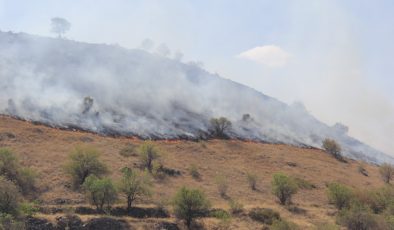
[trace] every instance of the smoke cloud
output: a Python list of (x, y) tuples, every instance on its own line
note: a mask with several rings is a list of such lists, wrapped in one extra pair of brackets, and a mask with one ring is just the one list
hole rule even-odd
[(344, 154), (350, 157), (375, 162), (393, 161), (390, 157), (348, 136), (346, 126), (340, 124), (330, 127), (319, 121), (309, 114), (301, 103), (296, 103), (290, 106), (245, 86), (222, 78), (208, 72), (194, 64), (185, 64), (176, 59), (167, 58), (169, 50), (165, 45), (161, 53), (149, 53), (141, 49), (129, 50), (116, 46), (81, 43), (62, 39), (45, 38), (24, 34), (0, 33), (0, 113), (16, 116), (24, 119), (42, 122), (52, 126), (70, 128), (75, 127), (103, 134), (136, 135), (143, 138), (158, 138), (162, 139), (183, 138), (195, 139), (208, 136), (211, 118), (224, 116), (234, 124), (228, 134), (231, 138), (237, 138), (302, 146), (320, 147), (322, 140), (328, 137), (336, 139), (344, 148)]

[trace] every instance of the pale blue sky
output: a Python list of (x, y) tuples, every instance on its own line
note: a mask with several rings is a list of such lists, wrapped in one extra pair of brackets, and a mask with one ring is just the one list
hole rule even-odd
[[(49, 33), (51, 17), (64, 17), (72, 23), (72, 28), (65, 36), (70, 39), (89, 42), (117, 44), (129, 48), (138, 47), (145, 38), (151, 38), (156, 44), (165, 43), (173, 52), (180, 51), (185, 54), (184, 61), (201, 61), (209, 71), (218, 73), (222, 76), (248, 85), (264, 93), (277, 98), (290, 104), (295, 101), (302, 101), (310, 112), (323, 121), (331, 125), (336, 122), (342, 122), (350, 127), (350, 134), (394, 156), (394, 82), (392, 58), (394, 51), (394, 1), (342, 0), (208, 0), (181, 1), (177, 0), (37, 0), (33, 1), (11, 0), (0, 0), (0, 31), (19, 31), (48, 36), (56, 36)], [(266, 61), (278, 52), (268, 48), (274, 46), (282, 51), (287, 57), (280, 66), (270, 66)], [(239, 55), (256, 47), (263, 47), (257, 54)], [(263, 61), (256, 60), (256, 55), (265, 55)]]

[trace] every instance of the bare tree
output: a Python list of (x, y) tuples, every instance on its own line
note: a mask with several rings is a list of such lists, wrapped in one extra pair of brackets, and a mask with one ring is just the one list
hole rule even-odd
[(65, 34), (71, 27), (71, 23), (65, 19), (64, 18), (56, 17), (51, 19), (51, 32), (57, 34), (60, 39), (64, 33)]

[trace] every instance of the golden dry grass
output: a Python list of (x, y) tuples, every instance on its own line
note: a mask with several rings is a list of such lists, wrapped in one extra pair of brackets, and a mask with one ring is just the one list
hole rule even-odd
[[(347, 163), (339, 162), (321, 150), (300, 148), (285, 145), (269, 144), (229, 140), (211, 140), (202, 142), (182, 141), (154, 141), (162, 154), (161, 161), (167, 167), (181, 171), (181, 176), (173, 177), (168, 177), (164, 180), (155, 182), (153, 198), (141, 202), (145, 204), (167, 203), (179, 188), (184, 185), (204, 189), (214, 207), (229, 209), (228, 201), (220, 197), (214, 178), (218, 175), (225, 175), (229, 185), (228, 196), (244, 204), (246, 209), (254, 207), (267, 207), (279, 211), (283, 217), (298, 224), (304, 229), (312, 228), (313, 224), (317, 222), (334, 222), (334, 217), (329, 213), (334, 211), (332, 206), (327, 204), (325, 184), (334, 181), (339, 181), (355, 188), (371, 188), (383, 185), (376, 166), (364, 163), (363, 167), (370, 173), (368, 177), (363, 176), (358, 170), (359, 162), (351, 160)], [(0, 147), (6, 147), (12, 149), (19, 158), (23, 165), (31, 167), (39, 173), (39, 181), (42, 192), (39, 199), (50, 205), (57, 198), (70, 199), (75, 202), (84, 202), (84, 196), (67, 188), (69, 181), (63, 170), (63, 166), (68, 159), (68, 155), (76, 145), (89, 145), (95, 147), (102, 153), (101, 158), (109, 167), (112, 178), (117, 179), (120, 175), (119, 170), (125, 166), (137, 167), (138, 163), (138, 157), (134, 156), (126, 158), (119, 154), (120, 150), (130, 144), (137, 146), (143, 141), (132, 138), (119, 138), (105, 137), (85, 132), (61, 130), (14, 119), (4, 116), (0, 116), (0, 133), (13, 133), (16, 138), (6, 138), (0, 139)], [(277, 204), (275, 197), (271, 195), (270, 184), (272, 174), (279, 171), (305, 179), (316, 185), (317, 189), (299, 191), (294, 197), (293, 202), (301, 208), (306, 210), (306, 214), (294, 214)], [(260, 225), (245, 217), (241, 217), (232, 221), (228, 229), (257, 229)], [(253, 191), (248, 187), (247, 176), (248, 172), (258, 175), (257, 191)], [(193, 164), (197, 166), (201, 175), (201, 180), (195, 180), (189, 173), (189, 167)], [(203, 221), (206, 226), (215, 226), (219, 221), (207, 218)], [(129, 220), (134, 223), (139, 220)]]

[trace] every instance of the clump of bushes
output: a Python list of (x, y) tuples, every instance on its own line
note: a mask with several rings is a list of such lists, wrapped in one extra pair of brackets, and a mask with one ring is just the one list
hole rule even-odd
[(322, 146), (325, 151), (335, 157), (335, 158), (339, 160), (343, 160), (343, 158), (341, 154), (341, 147), (335, 140), (327, 138), (323, 141), (323, 145)]
[(228, 119), (224, 117), (219, 117), (221, 118), (212, 118), (210, 121), (211, 127), (211, 131), (213, 136), (219, 138), (225, 138), (227, 137), (227, 133), (231, 128), (232, 124)]
[(385, 183), (390, 184), (390, 181), (393, 179), (394, 175), (394, 166), (390, 164), (385, 163), (380, 166), (379, 171), (382, 178)]
[(341, 210), (349, 207), (352, 201), (353, 197), (353, 193), (351, 189), (344, 185), (339, 183), (334, 182), (329, 184), (328, 183), (328, 188), (327, 192), (328, 198), (330, 203), (335, 205), (335, 207), (339, 210)]
[(258, 178), (256, 174), (251, 173), (247, 173), (247, 179), (249, 186), (252, 190), (256, 190), (257, 180)]
[(141, 163), (143, 168), (147, 169), (151, 174), (154, 167), (154, 161), (160, 157), (159, 151), (157, 149), (151, 142), (147, 141), (146, 141), (139, 147), (138, 151), (140, 156)]
[(122, 177), (120, 180), (118, 187), (120, 192), (126, 197), (127, 203), (127, 210), (130, 210), (133, 202), (138, 199), (145, 196), (149, 196), (151, 195), (150, 186), (151, 188), (151, 183), (148, 177), (148, 175), (143, 175), (138, 173), (127, 167), (126, 167), (122, 169)]
[(88, 197), (91, 204), (95, 206), (98, 211), (103, 211), (104, 209), (104, 205), (107, 210), (109, 210), (110, 209), (112, 204), (117, 200), (117, 192), (115, 187), (112, 182), (109, 178), (104, 178), (100, 179), (93, 175), (89, 175), (91, 176), (88, 176), (83, 184), (83, 187)]
[(249, 216), (250, 218), (256, 221), (266, 224), (271, 225), (276, 220), (280, 220), (280, 214), (277, 212), (271, 209), (265, 208), (255, 208), (251, 210), (250, 209)]
[(104, 175), (108, 172), (106, 165), (102, 163), (99, 159), (100, 154), (96, 149), (89, 147), (76, 147), (74, 151), (70, 154), (69, 158), (69, 162), (65, 166), (66, 172), (71, 176), (74, 188), (79, 188), (85, 181), (87, 177), (91, 176), (100, 177)]
[(272, 178), (271, 184), (272, 188), (272, 192), (278, 199), (281, 205), (285, 205), (291, 203), (292, 194), (293, 195), (297, 192), (298, 188), (297, 185), (292, 178), (282, 173), (275, 173)]
[(197, 189), (190, 189), (183, 186), (176, 194), (173, 201), (174, 211), (177, 218), (185, 221), (187, 227), (190, 228), (192, 221), (196, 218), (206, 215), (210, 206), (210, 203), (203, 192)]
[(20, 166), (19, 162), (16, 156), (12, 152), (10, 149), (0, 148), (0, 176), (2, 176), (8, 180), (16, 184), (20, 189), (23, 195), (28, 195), (35, 191), (37, 187), (35, 187), (37, 175), (32, 169)]

